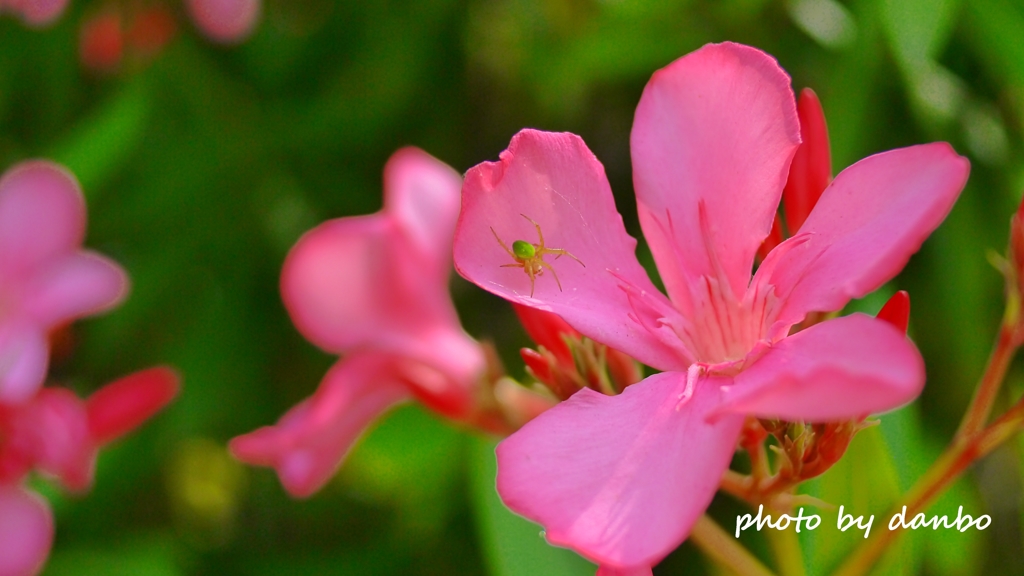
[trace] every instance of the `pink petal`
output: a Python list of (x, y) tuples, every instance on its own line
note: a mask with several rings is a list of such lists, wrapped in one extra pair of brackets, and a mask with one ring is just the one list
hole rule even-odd
[(408, 390), (396, 377), (394, 369), (397, 360), (386, 355), (363, 352), (352, 354), (336, 364), (327, 374), (315, 394), (289, 411), (278, 423), (235, 438), (228, 444), (232, 454), (241, 461), (255, 465), (275, 467), (286, 491), (297, 497), (307, 497), (319, 490), (332, 476), (363, 431), (386, 410), (408, 397)]
[[(687, 351), (679, 349), (679, 339), (657, 320), (675, 312), (668, 301), (652, 284), (635, 257), (636, 241), (626, 233), (602, 167), (578, 135), (524, 130), (517, 134), (498, 162), (481, 163), (467, 173), (463, 190), (462, 210), (455, 236), (454, 252), (456, 269), (466, 278), (489, 291), (514, 302), (555, 313), (586, 336), (624, 352), (649, 365), (664, 369), (687, 367)], [(545, 262), (552, 267), (532, 283), (523, 268), (502, 267), (516, 262), (502, 247), (495, 234), (510, 248), (516, 240), (539, 244), (537, 229), (524, 215), (540, 224), (546, 247), (567, 250), (583, 264), (566, 257), (544, 256)]]
[(330, 220), (305, 234), (288, 255), (282, 272), (281, 290), (284, 303), (297, 327), (307, 339), (328, 351), (338, 353), (365, 345), (434, 364), (459, 381), (471, 378), (483, 367), (484, 361), (478, 345), (462, 331), (447, 289), (447, 278), (438, 278), (410, 247), (409, 241), (393, 220), (383, 213), (367, 216)]
[(30, 324), (18, 323), (14, 324), (0, 325), (0, 404), (8, 403), (13, 404), (25, 402), (35, 394), (44, 381), (47, 372), (49, 356), (49, 345), (45, 334), (41, 328)]
[(254, 29), (258, 21), (261, 10), (261, 0), (188, 0), (186, 4), (189, 12), (198, 28), (212, 40), (224, 43), (234, 43), (245, 39)]
[(888, 323), (862, 314), (854, 314), (817, 324), (777, 343), (762, 357), (735, 377), (735, 384), (726, 390), (720, 412), (748, 414), (759, 417), (820, 422), (860, 418), (869, 414), (891, 410), (910, 402), (920, 394), (925, 381), (924, 365), (920, 354), (903, 333)]
[(596, 576), (653, 576), (653, 573), (650, 567), (621, 568), (617, 568), (605, 565), (601, 565), (597, 571)]
[(685, 313), (690, 309), (688, 287), (701, 276), (717, 278), (719, 266), (737, 298), (746, 291), (755, 252), (771, 228), (793, 155), (801, 139), (790, 79), (773, 58), (756, 49), (732, 43), (706, 45), (656, 72), (646, 87), (637, 109), (630, 141), (640, 221), (671, 298)]
[(729, 465), (744, 417), (731, 415), (710, 423), (705, 416), (718, 406), (721, 394), (717, 379), (702, 379), (689, 400), (679, 400), (686, 386), (687, 374), (666, 371), (629, 387), (619, 396), (609, 397), (585, 388), (532, 421), (498, 445), (498, 491), (510, 509), (544, 525), (550, 543), (570, 547), (600, 564), (625, 567), (654, 565), (683, 541), (716, 492), (722, 474)]
[(178, 393), (180, 379), (175, 371), (167, 367), (156, 367), (126, 376), (105, 386), (91, 395), (86, 402), (86, 409), (90, 434), (94, 442), (102, 445), (113, 441), (139, 426), (170, 403)]
[(21, 0), (19, 9), (23, 18), (27, 23), (33, 26), (43, 26), (51, 23), (60, 16), (68, 4), (68, 0)]
[(446, 284), (451, 271), (452, 238), (460, 208), (462, 179), (452, 168), (419, 149), (410, 147), (401, 149), (392, 155), (384, 168), (385, 211), (395, 220), (410, 239), (410, 247), (416, 250), (416, 257), (424, 261), (426, 272), (436, 273), (440, 280), (439, 284)]
[(85, 207), (78, 183), (70, 172), (51, 162), (38, 160), (21, 163), (7, 171), (0, 180), (0, 272), (7, 282), (17, 281), (34, 268), (62, 256), (70, 254), (80, 246), (84, 238), (86, 218)]
[(43, 326), (54, 326), (68, 320), (102, 312), (120, 304), (127, 295), (129, 282), (122, 268), (107, 258), (91, 252), (81, 252), (64, 258), (43, 271), (35, 277), (24, 304), (26, 311)]
[(21, 415), (16, 433), (23, 438), (23, 442), (32, 447), (32, 453), (37, 469), (58, 477), (64, 486), (70, 490), (79, 492), (87, 490), (92, 484), (97, 448), (90, 435), (84, 403), (69, 390), (62, 388), (44, 388)]
[(0, 485), (0, 576), (33, 576), (41, 571), (51, 548), (54, 532), (53, 518), (49, 506), (40, 496), (21, 487), (12, 485), (4, 486)]
[(859, 298), (876, 289), (899, 272), (928, 236), (946, 217), (967, 180), (970, 164), (946, 143), (933, 143), (894, 150), (871, 156), (842, 171), (826, 190), (797, 236), (785, 242), (773, 252), (758, 271), (756, 280), (771, 283), (785, 303), (780, 314), (780, 322), (789, 325), (800, 321), (806, 312), (839, 310), (852, 298)]

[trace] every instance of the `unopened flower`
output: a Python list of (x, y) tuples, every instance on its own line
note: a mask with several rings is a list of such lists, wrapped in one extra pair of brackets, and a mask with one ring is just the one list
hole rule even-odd
[(0, 404), (0, 576), (31, 576), (40, 570), (48, 554), (53, 534), (52, 517), (46, 502), (23, 486), (28, 473), (35, 471), (57, 479), (66, 489), (81, 493), (92, 487), (97, 451), (135, 428), (161, 410), (176, 396), (179, 386), (178, 376), (169, 368), (154, 368), (130, 375), (105, 386), (84, 401), (65, 388), (47, 387), (40, 390), (30, 400), (17, 404)]
[[(903, 333), (884, 322), (859, 314), (828, 320), (789, 336), (790, 329), (813, 311), (833, 311), (871, 292), (895, 275), (949, 211), (968, 177), (968, 162), (942, 142), (875, 154), (846, 169), (830, 184), (796, 234), (773, 249), (752, 275), (755, 253), (771, 228), (801, 133), (789, 79), (772, 58), (753, 48), (729, 43), (706, 46), (655, 73), (640, 99), (630, 140), (640, 221), (669, 295), (658, 292), (636, 259), (635, 241), (626, 234), (601, 165), (577, 136), (523, 130), (497, 162), (481, 164), (468, 172), (454, 248), (457, 271), (482, 287), (512, 301), (556, 313), (579, 332), (663, 371), (611, 397), (587, 388), (536, 418), (498, 446), (498, 490), (508, 507), (544, 525), (548, 541), (573, 548), (609, 570), (646, 570), (683, 541), (713, 496), (733, 454), (746, 416), (817, 422), (853, 419), (899, 406), (915, 398), (924, 384), (923, 359)], [(548, 257), (545, 273), (534, 279), (513, 266), (493, 235), (513, 241), (537, 235), (520, 213), (539, 223), (548, 244), (572, 252), (585, 266)]]
[(246, 38), (255, 28), (261, 12), (262, 0), (187, 0), (186, 5), (191, 16), (197, 27), (208, 37), (212, 40), (223, 43), (236, 43)]
[(0, 13), (9, 12), (16, 14), (22, 18), (28, 25), (38, 27), (45, 26), (53, 22), (61, 15), (68, 4), (68, 0), (0, 0)]
[(85, 235), (86, 215), (84, 201), (75, 177), (61, 167), (47, 161), (28, 161), (11, 168), (0, 179), (0, 403), (17, 403), (32, 397), (42, 384), (47, 372), (49, 352), (47, 332), (70, 320), (102, 312), (118, 304), (127, 293), (128, 280), (121, 268), (106, 257), (80, 248)]
[(385, 167), (385, 197), (383, 210), (377, 214), (331, 220), (305, 234), (288, 255), (282, 272), (281, 289), (285, 305), (301, 334), (324, 350), (345, 356), (328, 372), (316, 393), (283, 416), (279, 423), (231, 440), (230, 449), (237, 458), (251, 464), (274, 467), (287, 491), (296, 496), (309, 496), (329, 479), (362, 431), (388, 408), (412, 397), (448, 418), (482, 426), (477, 385), (488, 365), (482, 347), (462, 330), (447, 288), (451, 267), (451, 239), (459, 209), (461, 178), (454, 170), (418, 149), (406, 148), (394, 154)]

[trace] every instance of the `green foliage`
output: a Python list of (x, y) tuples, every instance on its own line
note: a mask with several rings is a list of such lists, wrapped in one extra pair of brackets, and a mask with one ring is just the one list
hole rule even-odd
[[(628, 142), (634, 107), (651, 72), (706, 42), (732, 40), (753, 44), (773, 54), (794, 78), (794, 88), (813, 87), (822, 99), (832, 137), (834, 172), (880, 150), (942, 138), (972, 159), (972, 180), (952, 215), (890, 287), (854, 306), (873, 313), (894, 289), (910, 289), (913, 301), (911, 333), (926, 359), (930, 381), (920, 401), (860, 435), (838, 466), (807, 486), (807, 491), (857, 514), (876, 514), (874, 530), (885, 529), (886, 512), (950, 437), (987, 355), (1000, 314), (1001, 279), (985, 262), (985, 251), (1005, 246), (1007, 221), (1024, 185), (1024, 8), (1015, 0), (462, 0), (359, 2), (268, 0), (256, 35), (235, 48), (203, 40), (173, 2), (180, 24), (177, 37), (150, 62), (128, 62), (114, 74), (91, 73), (77, 63), (78, 32), (82, 20), (106, 4), (74, 0), (70, 10), (51, 28), (31, 31), (6, 15), (0, 17), (0, 170), (28, 157), (48, 156), (69, 166), (82, 182), (91, 215), (87, 245), (120, 261), (133, 279), (133, 293), (122, 308), (74, 326), (77, 346), (70, 359), (55, 362), (53, 377), (85, 393), (123, 374), (160, 362), (176, 366), (184, 376), (184, 393), (164, 415), (101, 457), (96, 487), (87, 498), (73, 498), (47, 487), (57, 515), (58, 535), (48, 574), (492, 574), (589, 574), (594, 568), (572, 553), (545, 546), (538, 527), (504, 510), (494, 492), (493, 442), (469, 437), (418, 408), (402, 408), (367, 436), (334, 482), (306, 502), (288, 499), (269, 470), (231, 469), (219, 447), (233, 436), (270, 423), (312, 391), (333, 360), (298, 335), (279, 300), (278, 279), (287, 250), (304, 231), (327, 219), (379, 210), (384, 162), (397, 147), (416, 144), (461, 171), (497, 156), (517, 130), (526, 126), (580, 133), (604, 164), (631, 235), (640, 238), (632, 192)], [(902, 540), (879, 574), (1023, 574), (1020, 449), (981, 466), (931, 507), (929, 513), (990, 512), (994, 525), (982, 534), (922, 531)], [(509, 307), (458, 281), (453, 287), (464, 322), (472, 335), (495, 342), (512, 375), (523, 373), (515, 352), (523, 338)], [(809, 575), (835, 566), (856, 536), (834, 530), (835, 512), (824, 511), (822, 528), (803, 537)], [(195, 480), (218, 507), (206, 509), (181, 495), (181, 469), (205, 469)], [(677, 561), (687, 550), (667, 561), (663, 573), (706, 572), (702, 563)], [(721, 525), (732, 526), (735, 507), (715, 506)]]

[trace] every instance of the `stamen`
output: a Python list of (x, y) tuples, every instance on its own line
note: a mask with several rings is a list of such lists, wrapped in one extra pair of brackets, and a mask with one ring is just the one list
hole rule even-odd
[(678, 401), (675, 407), (675, 411), (679, 411), (686, 402), (692, 397), (698, 378), (706, 372), (704, 366), (698, 363), (695, 363), (690, 365), (687, 371), (686, 384), (683, 392), (677, 397)]

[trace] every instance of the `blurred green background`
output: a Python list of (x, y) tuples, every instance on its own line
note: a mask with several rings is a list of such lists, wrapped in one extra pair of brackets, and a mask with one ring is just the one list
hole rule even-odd
[[(777, 57), (798, 90), (809, 85), (820, 95), (830, 126), (835, 172), (870, 153), (926, 141), (947, 140), (972, 160), (971, 181), (950, 217), (892, 285), (852, 307), (874, 312), (894, 289), (909, 289), (913, 302), (911, 333), (925, 355), (930, 380), (921, 399), (857, 438), (845, 460), (806, 490), (858, 514), (884, 514), (950, 439), (983, 366), (1002, 310), (1002, 279), (986, 260), (988, 250), (1004, 251), (1008, 221), (1024, 185), (1024, 4), (1015, 0), (691, 0), (459, 0), (350, 2), (267, 0), (256, 34), (235, 48), (213, 44), (194, 31), (179, 4), (165, 4), (180, 18), (177, 36), (148, 63), (126, 62), (116, 73), (91, 73), (78, 63), (80, 24), (100, 9), (139, 3), (75, 0), (57, 24), (37, 32), (8, 17), (0, 18), (0, 169), (40, 155), (68, 164), (83, 183), (90, 211), (88, 245), (120, 261), (134, 281), (132, 296), (120, 310), (75, 325), (73, 354), (55, 362), (53, 377), (84, 394), (125, 373), (160, 363), (175, 365), (184, 376), (184, 393), (162, 416), (100, 456), (96, 489), (80, 499), (38, 483), (56, 509), (58, 532), (47, 575), (486, 574), (497, 576), (593, 573), (593, 568), (572, 554), (544, 546), (537, 528), (504, 512), (493, 491), (492, 440), (459, 431), (413, 405), (396, 411), (368, 435), (333, 482), (307, 502), (286, 497), (270, 470), (241, 468), (225, 456), (226, 439), (269, 423), (311, 392), (333, 360), (300, 337), (284, 311), (276, 288), (283, 257), (302, 232), (329, 218), (373, 212), (381, 206), (381, 167), (398, 146), (417, 145), (461, 171), (496, 156), (522, 127), (579, 133), (604, 164), (630, 233), (640, 238), (631, 186), (628, 138), (635, 106), (651, 72), (707, 42), (730, 40), (751, 44)], [(1022, 487), (1024, 440), (997, 450), (931, 509), (936, 513), (990, 513), (993, 525), (982, 533), (920, 531), (899, 544), (878, 572), (888, 574), (1024, 574)], [(508, 305), (455, 278), (454, 296), (469, 333), (495, 342), (513, 375), (523, 375), (516, 349), (528, 343)], [(860, 537), (835, 530), (835, 512), (823, 512), (823, 527), (803, 537), (809, 574), (825, 573)], [(654, 574), (718, 573), (697, 551), (685, 543)], [(711, 509), (728, 530), (744, 506), (720, 496)], [(1022, 391), (1020, 366), (1014, 366), (1000, 402), (1004, 407)], [(747, 533), (741, 540), (771, 563), (763, 537)]]

